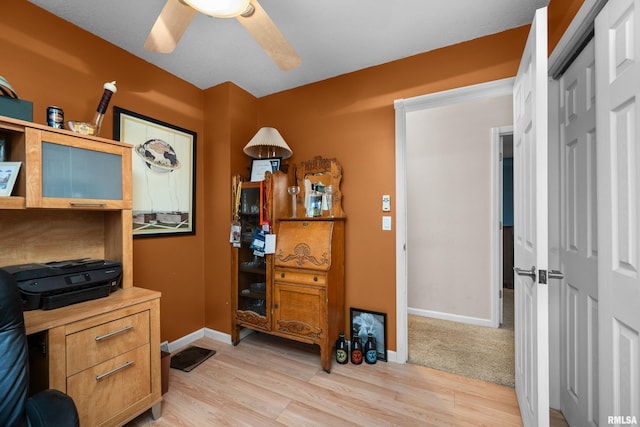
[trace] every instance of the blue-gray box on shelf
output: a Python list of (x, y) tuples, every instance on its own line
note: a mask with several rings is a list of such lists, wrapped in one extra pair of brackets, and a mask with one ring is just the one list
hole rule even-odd
[(27, 121), (32, 122), (33, 118), (33, 103), (25, 100), (12, 98), (7, 96), (0, 96), (0, 115)]

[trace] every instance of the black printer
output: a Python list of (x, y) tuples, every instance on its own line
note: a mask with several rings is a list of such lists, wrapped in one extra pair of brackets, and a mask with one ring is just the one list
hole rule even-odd
[(84, 301), (105, 297), (117, 290), (122, 278), (122, 266), (120, 262), (84, 258), (71, 260), (49, 262), (44, 264), (36, 263), (7, 266), (2, 268), (15, 277), (22, 296), (23, 311), (39, 309), (49, 310)]

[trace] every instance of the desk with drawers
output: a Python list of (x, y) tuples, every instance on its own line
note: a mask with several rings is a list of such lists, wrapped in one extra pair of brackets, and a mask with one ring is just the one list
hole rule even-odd
[(82, 426), (111, 426), (124, 424), (151, 407), (153, 418), (159, 418), (161, 414), (160, 321), (159, 309), (160, 292), (132, 287), (119, 290), (107, 297), (46, 311), (42, 310), (24, 312), (27, 333), (32, 341), (40, 342), (44, 351), (38, 352), (30, 348), (30, 360), (32, 367), (32, 392), (40, 388), (52, 388), (60, 390), (71, 396), (77, 406)]

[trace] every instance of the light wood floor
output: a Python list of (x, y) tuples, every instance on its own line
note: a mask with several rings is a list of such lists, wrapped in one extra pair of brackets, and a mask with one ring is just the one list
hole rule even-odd
[(145, 426), (215, 426), (222, 425), (243, 426), (354, 426), (358, 425), (379, 426), (522, 426), (514, 389), (414, 365), (378, 362), (374, 365), (338, 365), (334, 361), (330, 375), (321, 369), (318, 351), (313, 347), (261, 334), (252, 334), (235, 347), (205, 338), (197, 341), (193, 345), (214, 349), (218, 353), (189, 373), (170, 369), (169, 392), (163, 396), (163, 416), (155, 422), (148, 411), (130, 423), (128, 427)]

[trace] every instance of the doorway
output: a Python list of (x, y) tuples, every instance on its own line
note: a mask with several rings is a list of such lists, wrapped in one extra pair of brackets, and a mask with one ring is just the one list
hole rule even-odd
[[(413, 177), (398, 179), (396, 190), (399, 205), (410, 205), (405, 213), (398, 216), (397, 320), (399, 331), (408, 331), (408, 313), (470, 325), (498, 328), (500, 321), (500, 296), (503, 286), (502, 233), (500, 226), (502, 215), (499, 193), (501, 170), (499, 137), (512, 131), (512, 79), (497, 81), (396, 102), (397, 132), (396, 158), (399, 163), (396, 170), (421, 169), (430, 172), (442, 172), (442, 176)], [(407, 152), (406, 138), (415, 138), (415, 121), (431, 130), (445, 118), (453, 118), (459, 124), (437, 136), (445, 141), (442, 146), (428, 145), (434, 141), (433, 135), (423, 138), (421, 149), (436, 150), (428, 153)], [(496, 111), (485, 104), (501, 99), (504, 103), (503, 115), (497, 120), (484, 125), (483, 130), (469, 130), (479, 142), (469, 142), (470, 135), (462, 134), (458, 128), (474, 128), (485, 111)], [(404, 268), (407, 261), (423, 243), (427, 249), (426, 255), (408, 264), (426, 266), (426, 272), (422, 275)], [(402, 363), (408, 361), (408, 340), (406, 334), (398, 333), (396, 360)], [(414, 280), (424, 281), (427, 286), (416, 291), (403, 286), (409, 276)], [(426, 124), (420, 115), (426, 111), (426, 115), (434, 115), (432, 124)], [(481, 114), (477, 111), (464, 113), (455, 109), (465, 110), (479, 105)], [(406, 247), (403, 232), (409, 225), (411, 230)], [(432, 225), (425, 234), (419, 229), (421, 224)]]
[(500, 305), (500, 327), (513, 327), (514, 269), (514, 235), (513, 231), (514, 221), (514, 197), (513, 142), (513, 126), (508, 127), (494, 130), (494, 134), (497, 134), (500, 151), (500, 158), (498, 183), (499, 187), (498, 197), (499, 209), (501, 216), (499, 243), (501, 249), (497, 257), (502, 262), (498, 268), (503, 272), (497, 284), (501, 298), (496, 302)]

